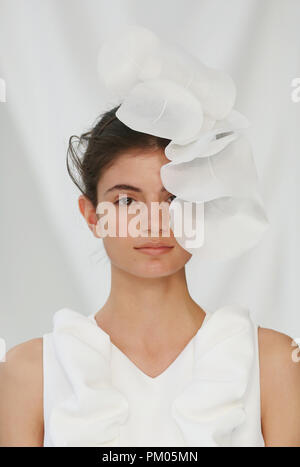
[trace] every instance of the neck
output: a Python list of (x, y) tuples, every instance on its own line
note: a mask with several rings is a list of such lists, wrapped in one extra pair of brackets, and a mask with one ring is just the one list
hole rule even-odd
[(199, 328), (206, 314), (201, 308), (191, 297), (189, 293), (186, 278), (185, 267), (171, 275), (155, 278), (147, 278), (135, 276), (116, 267), (112, 263), (111, 268), (111, 289), (110, 294), (105, 304), (97, 314), (96, 318), (101, 327), (108, 329), (110, 334), (129, 334), (138, 340), (157, 338), (166, 334), (178, 336), (178, 332), (189, 335)]

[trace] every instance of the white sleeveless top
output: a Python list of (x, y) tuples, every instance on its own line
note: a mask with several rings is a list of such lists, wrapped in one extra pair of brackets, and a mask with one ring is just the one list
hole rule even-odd
[(213, 312), (207, 312), (201, 327), (173, 362), (159, 375), (153, 378), (145, 374), (117, 347), (110, 340), (110, 336), (99, 327), (93, 315), (85, 316), (66, 307), (54, 313), (52, 332), (43, 335), (44, 408), (44, 446), (125, 446), (164, 447), (239, 446), (260, 447), (265, 446), (261, 430), (259, 361), (258, 346), (258, 327), (252, 319), (247, 309), (236, 305), (226, 305)]

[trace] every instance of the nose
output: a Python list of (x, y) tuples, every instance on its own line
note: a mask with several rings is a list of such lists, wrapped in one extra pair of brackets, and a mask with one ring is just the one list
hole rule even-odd
[(142, 227), (142, 235), (149, 237), (170, 236), (170, 226), (169, 203), (167, 202), (158, 201), (153, 199), (144, 203), (146, 212), (144, 212), (143, 222)]

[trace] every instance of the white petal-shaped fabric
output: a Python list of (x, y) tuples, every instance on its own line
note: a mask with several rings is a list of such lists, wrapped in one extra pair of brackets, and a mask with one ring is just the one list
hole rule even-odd
[(209, 120), (205, 115), (205, 119), (206, 129), (203, 124), (199, 133), (194, 140), (184, 145), (179, 145), (172, 141), (166, 146), (165, 151), (166, 156), (173, 162), (187, 162), (194, 159), (196, 157), (206, 157), (215, 154), (223, 149), (232, 141), (237, 138), (239, 134), (237, 130), (245, 129), (249, 126), (249, 122), (247, 118), (235, 110), (232, 110), (225, 119), (218, 121)]
[(198, 136), (199, 136), (203, 133), (212, 129), (214, 126), (216, 122), (216, 120), (208, 116), (204, 113), (203, 119), (203, 123), (201, 128), (198, 134), (197, 136), (196, 134), (196, 140)]
[(236, 96), (236, 88), (232, 78), (223, 71), (217, 70), (202, 66), (198, 71), (190, 87), (190, 89), (199, 99), (202, 103), (204, 111), (208, 116), (217, 120), (222, 119), (228, 114), (235, 104)]
[[(222, 261), (230, 259), (240, 255), (255, 245), (269, 226), (269, 223), (264, 210), (261, 201), (257, 195), (257, 199), (238, 198), (226, 197), (204, 202), (204, 242), (202, 246), (194, 248), (189, 246), (190, 239), (184, 235), (184, 228), (182, 237), (175, 237), (180, 246), (190, 252), (197, 260)], [(175, 198), (170, 205), (170, 209), (172, 209), (172, 203), (182, 203), (184, 206), (184, 200)], [(170, 216), (170, 226), (173, 231), (173, 218)], [(191, 222), (188, 211), (188, 222)], [(193, 209), (192, 213), (197, 212)]]
[[(193, 381), (172, 404), (172, 414), (181, 430), (189, 446), (200, 447), (223, 447), (232, 445), (232, 436), (234, 429), (238, 428), (245, 420), (244, 396), (248, 387), (251, 370), (254, 360), (254, 337), (248, 310), (242, 307), (236, 308), (229, 305), (216, 311), (207, 323), (206, 327), (200, 339), (196, 341), (195, 356), (195, 367)], [(225, 320), (218, 321), (220, 312)]]
[(147, 66), (147, 71), (139, 76), (145, 80), (150, 79), (166, 79), (171, 80), (194, 93), (196, 97), (198, 97), (202, 104), (204, 112), (213, 119), (223, 119), (233, 107), (236, 97), (236, 88), (232, 78), (225, 73), (208, 67), (197, 58), (187, 52), (178, 45), (172, 44), (161, 43), (159, 47), (153, 52), (150, 60), (151, 66)]
[(227, 134), (217, 139), (216, 138), (214, 132), (211, 130), (202, 135), (197, 139), (190, 143), (186, 145), (181, 145), (177, 144), (172, 141), (166, 146), (165, 150), (165, 154), (171, 161), (175, 163), (179, 163), (188, 162), (198, 157), (207, 157), (217, 153), (227, 146), (231, 141), (235, 140), (239, 136), (235, 133)]
[(98, 57), (98, 72), (100, 77), (101, 83), (117, 97), (122, 100), (134, 85), (140, 82), (139, 75), (147, 64), (148, 56), (159, 49), (159, 39), (153, 32), (143, 27), (137, 25), (124, 28), (117, 36), (114, 32), (113, 37), (105, 42), (101, 48)]
[(250, 145), (246, 138), (240, 136), (239, 138), (231, 142), (222, 150), (213, 156), (196, 158), (186, 163), (177, 163), (171, 162), (163, 165), (160, 172), (163, 185), (171, 193), (176, 196), (185, 200), (198, 202), (211, 200), (219, 197), (228, 196), (252, 197), (258, 191), (258, 177)]
[(220, 120), (216, 122), (214, 128), (217, 129), (216, 134), (217, 134), (223, 131), (226, 132), (232, 130), (247, 129), (250, 125), (250, 123), (248, 119), (242, 114), (233, 108), (226, 116), (225, 118)]
[(203, 114), (201, 104), (190, 92), (171, 81), (165, 80), (153, 80), (143, 83), (137, 84), (126, 97), (120, 106), (116, 113), (117, 118), (130, 128), (142, 132), (169, 139), (182, 144), (189, 139), (195, 137), (202, 125), (203, 119)]
[[(203, 246), (192, 249), (188, 247), (188, 236), (184, 234), (176, 237), (179, 244), (188, 251), (202, 258), (221, 259), (237, 256), (257, 243), (268, 224), (259, 193), (259, 180), (250, 146), (240, 131), (250, 126), (247, 118), (233, 108), (236, 97), (236, 87), (230, 76), (223, 72), (208, 67), (177, 44), (170, 44), (159, 39), (152, 31), (134, 26), (127, 28), (125, 33), (107, 44), (101, 56), (102, 77), (109, 88), (123, 95), (123, 100), (115, 116), (131, 129), (171, 140), (165, 148), (165, 155), (171, 162), (163, 165), (160, 172), (163, 185), (180, 202), (170, 206), (175, 226), (178, 224), (180, 203), (189, 202), (199, 207), (203, 202), (205, 223)], [(198, 221), (202, 215), (187, 214), (186, 222)], [(198, 236), (203, 238), (202, 226)]]
[(109, 365), (111, 348), (110, 339), (108, 335), (99, 336), (99, 329), (91, 324), (84, 315), (68, 309), (62, 309), (54, 314), (54, 326), (53, 333), (55, 350), (66, 373), (68, 379), (73, 389), (72, 395), (52, 410), (50, 422), (50, 433), (55, 446), (67, 447), (76, 446), (114, 446), (118, 444), (120, 424), (125, 423), (128, 416), (128, 401), (118, 390), (113, 387), (110, 381), (110, 369)]
[(107, 88), (122, 100), (134, 85), (141, 81), (147, 81), (155, 79), (163, 79), (170, 80), (191, 91), (201, 102), (205, 113), (213, 119), (223, 119), (233, 107), (236, 96), (236, 89), (233, 80), (224, 72), (207, 67), (196, 57), (188, 53), (177, 44), (162, 42), (151, 30), (135, 25), (127, 27), (115, 37), (105, 42), (101, 48), (98, 59), (98, 69), (101, 80)]

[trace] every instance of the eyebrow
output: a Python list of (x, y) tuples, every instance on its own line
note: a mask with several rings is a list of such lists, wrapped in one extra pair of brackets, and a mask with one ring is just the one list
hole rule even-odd
[[(125, 184), (117, 184), (107, 190), (106, 190), (104, 194), (106, 194), (109, 192), (116, 190), (129, 190), (137, 192), (141, 192), (143, 191), (139, 188), (131, 185)], [(163, 192), (167, 191), (163, 185), (160, 191)]]

